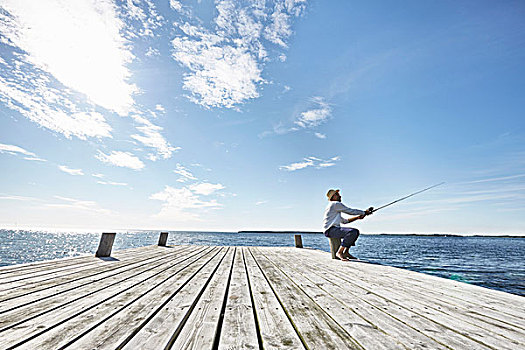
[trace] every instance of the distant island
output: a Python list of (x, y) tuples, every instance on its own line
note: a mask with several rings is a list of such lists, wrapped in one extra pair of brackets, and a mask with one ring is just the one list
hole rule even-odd
[(469, 234), (462, 235), (458, 234), (452, 234), (448, 233), (444, 234), (439, 233), (431, 234), (401, 233), (396, 233), (392, 234), (386, 233), (382, 233), (378, 234), (362, 234), (365, 235), (396, 236), (412, 236), (435, 237), (453, 237), (470, 238), (474, 237), (487, 238), (525, 238), (525, 236), (519, 235), (491, 235)]
[[(468, 235), (452, 234), (448, 233), (444, 234), (439, 233), (431, 234), (404, 233), (393, 233), (391, 234), (387, 233), (369, 234), (365, 233), (361, 233), (361, 235), (368, 236), (410, 236), (433, 237), (461, 237), (465, 238), (470, 237), (481, 237), (486, 238), (490, 237), (497, 238), (525, 238), (525, 236), (519, 235), (478, 235), (480, 234)], [(245, 230), (241, 231), (238, 231), (238, 233), (267, 233), (290, 234), (322, 234), (322, 232), (310, 231), (282, 231), (260, 230)]]
[(323, 232), (305, 231), (238, 231), (238, 233), (271, 233), (290, 234), (320, 234)]

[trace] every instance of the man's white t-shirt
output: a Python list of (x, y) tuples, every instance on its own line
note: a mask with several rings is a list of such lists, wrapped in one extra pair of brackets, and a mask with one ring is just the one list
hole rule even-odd
[(351, 215), (361, 215), (365, 214), (365, 211), (350, 208), (346, 206), (340, 202), (336, 201), (330, 201), (328, 205), (325, 210), (323, 224), (323, 232), (324, 232), (334, 225), (339, 227), (341, 223), (348, 223), (349, 220), (342, 218), (341, 213), (345, 213)]

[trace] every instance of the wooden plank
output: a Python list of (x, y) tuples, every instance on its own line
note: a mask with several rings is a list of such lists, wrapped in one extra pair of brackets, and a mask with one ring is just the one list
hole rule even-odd
[[(184, 266), (174, 270), (162, 272), (147, 282), (135, 286), (126, 293), (121, 293), (112, 301), (106, 300), (105, 302), (97, 304), (90, 312), (78, 314), (73, 318), (44, 333), (39, 337), (31, 341), (24, 344), (20, 349), (62, 349), (68, 347), (80, 348), (75, 343), (85, 337), (90, 337), (90, 332), (109, 321), (110, 322), (122, 312), (143, 302), (147, 304), (150, 298), (154, 298), (159, 296), (164, 297), (168, 295), (192, 278), (193, 274), (215, 256), (219, 249), (213, 248), (202, 255), (194, 259)], [(136, 316), (132, 314), (132, 319)]]
[(81, 253), (81, 256), (59, 258), (55, 259), (36, 261), (24, 263), (0, 266), (0, 276), (13, 272), (17, 273), (23, 270), (37, 269), (41, 268), (45, 269), (52, 265), (61, 264), (74, 263), (91, 260), (93, 256), (88, 253)]
[(58, 268), (54, 268), (44, 271), (39, 271), (33, 274), (21, 276), (12, 276), (1, 282), (0, 288), (0, 292), (10, 290), (28, 285), (42, 282), (50, 279), (54, 279), (57, 276), (65, 277), (70, 274), (98, 269), (101, 266), (107, 265), (106, 262), (97, 259), (98, 261), (93, 260), (88, 263), (85, 263), (77, 265)]
[(132, 335), (133, 337), (127, 342), (119, 344), (118, 349), (141, 349), (145, 350), (166, 349), (170, 349), (183, 328), (193, 326), (186, 322), (191, 314), (207, 286), (220, 266), (224, 263), (227, 265), (226, 258), (228, 249), (226, 248), (198, 272), (198, 274), (179, 290), (176, 295), (173, 295), (157, 308), (155, 313), (146, 319), (146, 323)]
[[(159, 251), (149, 250), (149, 251), (133, 254), (130, 258), (118, 259), (116, 257), (106, 258), (99, 258), (91, 257), (90, 260), (81, 264), (77, 264), (70, 266), (62, 266), (55, 269), (55, 266), (49, 267), (45, 270), (36, 272), (32, 272), (18, 276), (12, 276), (11, 278), (3, 280), (2, 286), (1, 290), (5, 290), (4, 286), (11, 288), (11, 286), (19, 287), (27, 284), (38, 283), (45, 280), (54, 278), (57, 276), (67, 276), (78, 271), (89, 271), (89, 269), (97, 270), (101, 266), (106, 266), (112, 263), (119, 264), (133, 262), (146, 258), (154, 257), (159, 255)], [(12, 283), (14, 282), (20, 282), (18, 283)]]
[(189, 317), (187, 321), (187, 325), (183, 327), (179, 335), (171, 347), (173, 349), (212, 350), (215, 337), (217, 330), (220, 317), (222, 304), (225, 298), (231, 275), (235, 254), (235, 250), (232, 248), (219, 268), (214, 275), (210, 283), (199, 300), (194, 310)]
[[(104, 261), (95, 257), (91, 254), (78, 257), (71, 257), (58, 259), (6, 266), (0, 267), (0, 283), (13, 276), (17, 276), (21, 277), (26, 276), (33, 276), (34, 273), (42, 271), (46, 271), (46, 272), (66, 266), (78, 266), (82, 264), (91, 263), (95, 261)], [(146, 247), (142, 247), (118, 251), (114, 252), (114, 258), (120, 260), (130, 258), (135, 258), (154, 249), (154, 246), (150, 246)]]
[[(422, 329), (432, 330), (433, 333), (442, 331), (435, 325), (423, 322), (413, 321), (413, 325), (405, 324), (404, 319), (392, 315), (376, 304), (367, 302), (361, 298), (360, 294), (354, 291), (354, 286), (350, 284), (336, 284), (332, 282), (334, 273), (328, 273), (324, 270), (319, 274), (315, 264), (309, 262), (305, 263), (304, 259), (282, 259), (278, 254), (266, 249), (261, 249), (265, 255), (289, 275), (293, 275), (295, 281), (322, 307), (366, 349), (447, 349), (448, 347), (436, 340), (432, 335), (421, 333)], [(460, 343), (458, 348), (463, 348), (464, 344)], [(417, 317), (413, 313), (407, 317)]]
[[(66, 264), (73, 263), (75, 264), (80, 261), (89, 261), (93, 260), (93, 254), (85, 253), (81, 253), (81, 256), (70, 257), (47, 260), (40, 261), (36, 261), (20, 264), (0, 266), (0, 276), (6, 273), (19, 273), (23, 271), (35, 269), (46, 269), (57, 264)], [(119, 259), (125, 256), (133, 256), (149, 250), (152, 250), (158, 248), (155, 246), (143, 246), (145, 247), (131, 248), (120, 250), (115, 251), (114, 256)]]
[(501, 291), (466, 283), (452, 280), (427, 274), (424, 274), (424, 282), (419, 279), (419, 273), (409, 270), (401, 269), (400, 273), (395, 276), (401, 278), (407, 283), (423, 286), (427, 285), (435, 286), (445, 294), (452, 296), (457, 299), (480, 305), (495, 305), (494, 307), (500, 309), (504, 309), (506, 314), (523, 315), (525, 312), (525, 303), (522, 302), (524, 297)]
[[(11, 287), (0, 292), (0, 349), (18, 344), (20, 349), (75, 348), (115, 348), (232, 349), (236, 348), (395, 349), (453, 348), (462, 349), (525, 349), (524, 298), (488, 289), (395, 268), (358, 262), (343, 262), (331, 260), (329, 254), (309, 249), (281, 248), (237, 248), (236, 252), (214, 255), (220, 248), (210, 248), (207, 255), (198, 252), (199, 246), (178, 248), (160, 247), (139, 248), (132, 253), (116, 252), (114, 256), (121, 254), (121, 261), (107, 261), (85, 257), (59, 261), (24, 265), (18, 273), (15, 268), (0, 269), (0, 288)], [(32, 282), (10, 288), (22, 281)], [(248, 341), (240, 340), (247, 333)]]
[[(490, 308), (501, 313), (519, 318), (523, 318), (525, 311), (525, 303), (523, 303), (523, 297), (500, 291), (435, 276), (427, 274), (423, 274), (413, 271), (380, 265), (366, 265), (357, 265), (356, 269), (361, 270), (366, 273), (369, 271), (373, 271), (387, 278), (392, 279), (392, 283), (396, 283), (400, 282), (410, 288), (417, 286), (431, 293), (437, 292), (442, 295), (454, 299), (458, 302), (462, 301), (470, 305), (477, 305)], [(314, 251), (318, 256), (327, 254), (319, 251)], [(390, 272), (395, 270), (395, 273)]]
[[(440, 326), (442, 331), (433, 336), (448, 346), (452, 341), (471, 342), (471, 346), (491, 348), (513, 349), (521, 343), (503, 336), (493, 329), (482, 328), (479, 323), (471, 323), (455, 314), (451, 315), (438, 308), (434, 308), (430, 302), (421, 303), (422, 295), (416, 295), (410, 290), (385, 283), (377, 275), (355, 277), (355, 269), (349, 269), (349, 265), (339, 265), (339, 267), (346, 266), (346, 272), (342, 271), (336, 274), (332, 279), (340, 283), (352, 283), (352, 290), (362, 290), (362, 298), (381, 308), (386, 308), (393, 314), (399, 313), (398, 318), (410, 321), (426, 319)], [(333, 270), (319, 264), (323, 274)], [(451, 332), (455, 332), (457, 336), (443, 336)], [(313, 264), (316, 260), (306, 257)], [(414, 312), (418, 317), (410, 317)]]
[[(517, 345), (520, 344), (525, 346), (525, 329), (519, 325), (523, 325), (523, 318), (518, 319), (513, 316), (504, 316), (486, 307), (476, 305), (461, 303), (453, 299), (448, 300), (446, 296), (435, 292), (432, 288), (422, 289), (412, 286), (410, 289), (410, 295), (411, 299), (416, 299), (418, 304), (423, 306), (426, 310), (432, 310), (453, 317), (459, 322), (470, 324), (490, 332), (494, 332), (512, 341)], [(399, 289), (392, 289), (390, 284), (383, 287), (401, 299), (407, 299), (407, 296), (399, 293)], [(399, 284), (403, 283), (400, 280)]]
[(244, 250), (243, 254), (251, 288), (251, 294), (252, 294), (263, 345), (263, 349), (305, 349), (299, 337), (276, 296), (257, 265), (252, 255), (248, 250)]
[[(416, 293), (420, 295), (417, 299), (429, 305), (439, 307), (444, 310), (448, 310), (455, 315), (463, 315), (469, 320), (477, 319), (482, 322), (487, 323), (488, 328), (492, 328), (496, 325), (506, 328), (513, 328), (521, 332), (525, 330), (522, 321), (525, 317), (525, 313), (511, 307), (523, 304), (523, 297), (500, 292), (490, 297), (486, 303), (480, 302), (491, 290), (476, 286), (472, 292), (464, 291), (460, 293), (462, 287), (472, 287), (464, 283), (444, 279), (415, 272), (386, 266), (365, 264), (352, 265), (352, 275), (358, 280), (370, 280), (370, 274), (374, 274), (374, 283), (381, 283), (380, 288), (389, 288), (394, 285), (403, 285), (412, 295)], [(509, 296), (514, 300), (510, 303), (499, 298), (499, 294), (505, 294), (505, 298)], [(348, 266), (341, 265), (337, 268), (343, 273)], [(447, 290), (447, 286), (452, 284), (455, 289), (451, 292)]]
[(226, 305), (223, 322), (218, 345), (218, 349), (255, 349), (259, 348), (256, 325), (253, 312), (253, 308), (250, 296), (246, 271), (242, 257), (242, 248), (237, 248), (231, 278)]
[(94, 259), (90, 256), (83, 259), (70, 259), (63, 261), (57, 262), (53, 264), (42, 265), (37, 267), (28, 267), (24, 268), (14, 269), (7, 271), (0, 275), (0, 283), (7, 283), (13, 280), (17, 279), (21, 279), (29, 277), (34, 277), (40, 274), (45, 273), (49, 273), (53, 271), (58, 271), (62, 269), (74, 268), (79, 266), (88, 265), (92, 265), (101, 261), (98, 259)]
[[(490, 289), (420, 273), (408, 270), (381, 265), (360, 263), (351, 266), (352, 271), (355, 271), (354, 275), (359, 278), (365, 278), (371, 274), (377, 276), (388, 285), (395, 285), (401, 283), (408, 289), (413, 290), (418, 290), (442, 300), (453, 305), (460, 305), (469, 309), (480, 308), (494, 315), (500, 315), (500, 321), (511, 320), (521, 321), (525, 316), (525, 310), (522, 310), (523, 301), (523, 297)], [(318, 262), (328, 263), (330, 261), (326, 253), (314, 250), (305, 253), (301, 252), (295, 252), (303, 258), (315, 256)], [(339, 265), (338, 269), (350, 268), (347, 265)], [(288, 251), (291, 248), (284, 248)]]
[[(201, 280), (206, 277), (210, 270), (214, 268), (224, 255), (226, 249), (216, 249), (214, 253), (196, 262), (191, 268), (191, 274), (187, 273), (181, 278), (172, 279), (144, 297), (114, 312), (105, 319), (100, 321), (80, 335), (78, 339), (72, 339), (72, 346), (79, 349), (96, 348), (110, 349), (133, 348), (137, 349), (164, 348), (173, 330), (177, 326), (178, 322), (171, 322), (173, 311), (171, 301), (191, 296), (195, 297), (195, 283), (205, 283)], [(142, 344), (140, 340), (146, 338), (152, 334), (151, 343), (147, 340)], [(150, 326), (157, 323), (160, 318), (160, 325), (151, 331)], [(177, 308), (175, 312), (182, 312)], [(182, 302), (188, 303), (187, 299)]]
[[(155, 252), (136, 261), (127, 260), (131, 262), (106, 262), (107, 265), (96, 270), (91, 273), (81, 273), (77, 275), (69, 275), (65, 277), (58, 276), (36, 284), (31, 284), (11, 290), (0, 292), (0, 312), (4, 312), (14, 306), (21, 306), (47, 296), (54, 295), (78, 288), (89, 283), (97, 282), (132, 269), (152, 263), (160, 259), (165, 259), (175, 256), (185, 251), (190, 247), (186, 247), (175, 250), (166, 251), (161, 255)], [(24, 301), (16, 300), (24, 297)]]
[[(253, 255), (256, 262), (265, 277), (278, 297), (286, 312), (290, 318), (303, 342), (307, 344), (308, 348), (319, 349), (362, 349), (362, 347), (317, 304), (314, 300), (291, 279), (286, 276), (278, 269), (265, 257), (256, 250)], [(298, 248), (293, 250), (301, 251)]]
[(186, 254), (182, 254), (178, 260), (168, 255), (165, 259), (150, 261), (141, 264), (118, 272), (112, 271), (107, 273), (96, 280), (83, 280), (81, 285), (78, 280), (76, 285), (65, 284), (59, 287), (50, 288), (37, 293), (32, 293), (27, 295), (21, 299), (16, 299), (7, 304), (0, 313), (0, 333), (12, 326), (22, 322), (38, 315), (43, 315), (63, 306), (93, 295), (97, 293), (101, 293), (122, 283), (148, 273), (155, 269), (162, 269), (165, 264), (173, 262), (178, 263), (183, 261), (192, 254), (198, 254), (198, 249), (196, 250), (189, 250)]
[[(438, 300), (455, 305), (459, 305), (469, 309), (482, 308), (485, 313), (489, 312), (492, 317), (497, 318), (501, 321), (515, 320), (515, 325), (523, 323), (521, 321), (525, 315), (525, 310), (519, 307), (523, 304), (523, 297), (478, 286), (473, 286), (466, 283), (453, 281), (435, 276), (426, 275), (422, 278), (416, 273), (409, 271), (411, 274), (400, 273), (391, 277), (400, 283), (408, 285), (415, 290), (424, 291), (426, 295), (431, 295)], [(469, 287), (475, 287), (473, 290)], [(525, 329), (525, 327), (520, 328)]]
[(514, 349), (518, 346), (525, 346), (525, 342), (516, 340), (517, 338), (522, 340), (523, 336), (509, 329), (498, 327), (494, 324), (490, 324), (464, 316), (452, 308), (450, 313), (444, 309), (432, 303), (432, 298), (427, 298), (421, 293), (417, 294), (407, 290), (395, 290), (385, 288), (374, 283), (360, 282), (359, 285), (370, 292), (373, 288), (374, 292), (369, 294), (367, 298), (375, 300), (378, 305), (380, 302), (387, 303), (392, 303), (391, 308), (395, 308), (399, 306), (403, 306), (422, 317), (424, 317), (456, 333), (469, 338), (487, 347), (492, 347), (500, 349)]
[[(130, 267), (120, 271), (111, 271), (92, 279), (77, 281), (73, 284), (65, 284), (61, 286), (43, 290), (37, 293), (31, 293), (20, 299), (11, 300), (9, 304), (4, 304), (1, 312), (0, 325), (0, 332), (5, 328), (29, 318), (59, 307), (65, 303), (73, 303), (76, 299), (80, 299), (85, 295), (90, 295), (102, 291), (120, 283), (147, 272), (152, 269), (157, 267), (161, 267), (166, 263), (175, 261), (171, 255), (167, 255), (162, 259), (157, 259), (151, 260), (136, 266)], [(185, 254), (176, 255), (182, 259), (186, 259), (186, 254), (191, 254), (195, 250), (190, 250)]]
[[(131, 299), (136, 295), (141, 295), (145, 290), (162, 282), (167, 278), (178, 277), (177, 273), (188, 274), (194, 261), (199, 261), (203, 255), (198, 255), (187, 259), (181, 259), (169, 264), (164, 263), (154, 268), (120, 282), (107, 288), (96, 290), (89, 294), (80, 296), (72, 300), (70, 296), (63, 296), (65, 304), (49, 309), (45, 309), (45, 304), (40, 306), (45, 310), (41, 315), (24, 321), (23, 315), (17, 315), (23, 322), (15, 327), (3, 328), (1, 332), (0, 348), (6, 344), (17, 342), (34, 337), (38, 337), (44, 334), (49, 335), (50, 331), (64, 324), (70, 327), (71, 334), (78, 334), (78, 330), (71, 326), (82, 327), (87, 320), (78, 317), (82, 315), (88, 319), (96, 317), (104, 317), (109, 310), (113, 311), (115, 307), (122, 304), (124, 300)], [(67, 337), (66, 331), (56, 336)], [(197, 254), (210, 254), (211, 250)], [(56, 298), (52, 298), (50, 303), (56, 303)], [(76, 324), (75, 320), (82, 320), (81, 324)]]

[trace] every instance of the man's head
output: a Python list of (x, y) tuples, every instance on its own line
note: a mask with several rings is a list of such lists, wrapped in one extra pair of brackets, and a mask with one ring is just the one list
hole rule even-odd
[(330, 189), (327, 193), (328, 200), (331, 201), (341, 201), (341, 196), (339, 193), (339, 189), (335, 190), (334, 189)]

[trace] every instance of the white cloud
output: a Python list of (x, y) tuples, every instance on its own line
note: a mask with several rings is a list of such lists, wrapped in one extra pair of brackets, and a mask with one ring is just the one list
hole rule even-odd
[[(126, 186), (129, 184), (125, 183), (110, 181), (104, 181), (100, 180), (96, 182), (99, 184), (106, 185), (122, 186)], [(100, 179), (105, 178), (105, 175), (103, 174), (92, 174), (92, 176)]]
[(17, 146), (4, 144), (0, 144), (0, 153), (5, 153), (14, 154), (19, 153), (28, 156), (36, 156), (35, 154), (26, 150), (22, 148)]
[(179, 147), (172, 147), (166, 139), (162, 135), (160, 132), (164, 129), (163, 128), (153, 124), (148, 120), (144, 118), (137, 115), (133, 115), (132, 117), (136, 122), (141, 124), (143, 126), (138, 126), (136, 129), (143, 133), (143, 135), (131, 135), (132, 138), (144, 144), (145, 146), (153, 148), (156, 150), (156, 154), (150, 154), (149, 159), (154, 161), (161, 157), (164, 159), (170, 158), (173, 152), (182, 149)]
[(75, 136), (83, 140), (89, 137), (111, 137), (111, 128), (101, 114), (93, 111), (78, 111), (78, 107), (72, 100), (72, 94), (67, 90), (60, 90), (53, 87), (50, 81), (50, 77), (44, 74), (39, 75), (33, 71), (20, 61), (16, 60), (12, 64), (0, 70), (7, 79), (0, 75), (0, 101), (13, 110), (18, 112), (30, 120), (43, 127), (62, 134), (68, 138)]
[(221, 184), (204, 183), (200, 183), (198, 184), (193, 184), (189, 186), (189, 189), (193, 191), (194, 193), (204, 195), (209, 195), (216, 191), (226, 188)]
[(195, 167), (199, 167), (206, 171), (210, 172), (211, 171), (213, 170), (209, 168), (208, 168), (203, 165), (199, 163), (192, 163), (191, 166)]
[(199, 220), (199, 213), (208, 209), (215, 209), (222, 206), (215, 199), (208, 201), (201, 200), (198, 195), (188, 188), (184, 187), (179, 189), (169, 186), (165, 186), (164, 190), (160, 192), (151, 195), (149, 198), (155, 200), (159, 200), (164, 202), (160, 211), (155, 217), (162, 217), (180, 221)]
[(288, 165), (284, 165), (279, 167), (280, 170), (290, 171), (294, 171), (307, 168), (307, 167), (311, 167), (319, 169), (330, 167), (336, 165), (336, 162), (341, 159), (338, 156), (325, 160), (315, 157), (311, 156), (309, 157), (303, 158), (303, 160), (299, 162), (292, 163)]
[(290, 22), (290, 15), (283, 11), (282, 6), (276, 6), (276, 11), (270, 15), (271, 21), (269, 26), (265, 28), (264, 35), (266, 39), (274, 43), (283, 47), (287, 47), (286, 40), (292, 33)]
[[(32, 2), (27, 0), (5, 0), (0, 5), (0, 44), (8, 46), (12, 54), (0, 59), (0, 102), (43, 127), (62, 134), (68, 138), (111, 137), (112, 129), (102, 114), (96, 111), (96, 105), (125, 116), (136, 109), (134, 95), (139, 89), (130, 81), (131, 73), (127, 65), (134, 59), (131, 40), (141, 37), (153, 37), (165, 21), (157, 11), (153, 2), (149, 0), (130, 0), (115, 3), (111, 0), (84, 0), (72, 1), (52, 0)], [(145, 135), (137, 136), (150, 147), (158, 148), (161, 157), (168, 157), (172, 149), (156, 135), (152, 134), (154, 126), (146, 125)], [(158, 50), (150, 48), (149, 54), (157, 54)]]
[(0, 200), (8, 200), (27, 201), (38, 201), (39, 199), (32, 197), (21, 196), (13, 195), (0, 195)]
[(108, 0), (92, 1), (87, 0), (79, 1), (34, 1), (4, 0), (1, 7), (8, 13), (3, 15), (0, 27), (4, 43), (14, 46), (28, 54), (23, 59), (39, 70), (49, 73), (64, 85), (84, 94), (94, 103), (123, 115), (127, 114), (134, 103), (133, 94), (138, 90), (134, 85), (129, 83), (130, 72), (126, 65), (134, 58), (129, 44), (120, 33), (126, 25), (119, 17), (113, 2)]
[(95, 157), (101, 161), (110, 164), (121, 167), (126, 167), (134, 170), (138, 170), (143, 169), (145, 165), (139, 158), (128, 152), (117, 151), (113, 151), (108, 155), (99, 150), (97, 155)]
[(318, 126), (325, 122), (331, 115), (331, 107), (325, 102), (323, 98), (319, 97), (315, 97), (311, 100), (316, 104), (316, 108), (313, 108), (301, 113), (300, 116), (294, 123), (299, 126), (303, 128), (313, 128)]
[(37, 157), (24, 157), (23, 159), (27, 160), (34, 161), (46, 162), (47, 160)]
[(288, 127), (281, 121), (277, 122), (279, 123), (274, 124), (271, 131), (266, 131), (262, 132), (258, 135), (261, 139), (262, 138), (272, 135), (283, 135), (292, 132), (298, 131), (300, 129), (297, 127)]
[(148, 57), (158, 56), (160, 55), (160, 51), (157, 49), (150, 47), (149, 47), (145, 54)]
[(173, 10), (177, 11), (181, 11), (182, 9), (182, 3), (179, 1), (174, 0), (170, 0), (170, 6)]
[(47, 160), (38, 157), (37, 155), (22, 148), (14, 145), (0, 144), (0, 153), (5, 153), (13, 155), (21, 154), (25, 156), (23, 159), (33, 161), (39, 161), (44, 162)]
[[(247, 1), (219, 0), (216, 3), (215, 31), (210, 31), (200, 24), (196, 26), (184, 21), (174, 24), (182, 33), (172, 41), (173, 49), (173, 58), (190, 71), (184, 75), (183, 88), (191, 92), (190, 100), (207, 108), (218, 107), (233, 108), (251, 99), (259, 97), (258, 86), (266, 82), (262, 76), (263, 65), (268, 55), (263, 38), (274, 44), (286, 47), (286, 41), (291, 34), (291, 22), (294, 17), (300, 15), (305, 6), (304, 2), (278, 0), (269, 2), (259, 1)], [(184, 11), (181, 2), (172, 0), (170, 3), (172, 8), (189, 17), (188, 20), (196, 22), (189, 11)], [(281, 61), (286, 60), (284, 53), (278, 56)]]
[(152, 0), (126, 0), (122, 5), (122, 10), (120, 11), (120, 15), (126, 18), (129, 25), (134, 27), (127, 29), (125, 33), (127, 38), (136, 38), (138, 37), (148, 39), (158, 36), (158, 29), (163, 26), (165, 20), (158, 12)]
[(323, 123), (330, 115), (330, 110), (322, 108), (324, 109), (318, 109), (310, 110), (301, 113), (301, 117), (294, 123), (304, 128), (310, 128), (315, 127)]
[(261, 75), (261, 69), (252, 54), (245, 49), (226, 45), (222, 46), (218, 45), (223, 39), (218, 36), (198, 32), (198, 39), (194, 40), (187, 38), (175, 38), (172, 42), (174, 49), (173, 57), (192, 72), (185, 75), (183, 87), (192, 93), (192, 101), (205, 107), (221, 107), (232, 108), (246, 100), (259, 97), (256, 84), (263, 82)]
[(155, 107), (156, 110), (160, 112), (165, 113), (165, 109), (161, 104), (157, 104)]
[[(271, 131), (265, 131), (259, 134), (259, 137), (265, 137), (271, 135), (282, 135), (306, 129), (313, 129), (324, 123), (331, 118), (332, 112), (331, 106), (327, 103), (323, 97), (316, 96), (309, 99), (308, 103), (311, 107), (300, 113), (300, 114), (293, 122), (294, 125), (290, 126), (288, 122), (280, 121), (274, 125)], [(326, 135), (321, 133), (316, 132), (315, 136), (319, 138), (326, 138)], [(285, 86), (284, 93), (290, 90), (289, 86)]]
[(59, 203), (54, 203), (46, 204), (46, 207), (57, 208), (65, 208), (91, 212), (102, 214), (110, 214), (112, 211), (105, 209), (101, 208), (95, 201), (88, 201), (59, 196), (54, 196), (54, 198), (62, 202)]
[(182, 178), (179, 178), (178, 182), (185, 182), (189, 180), (197, 180), (197, 179), (187, 168), (182, 165), (178, 163), (177, 162), (176, 168), (178, 169), (174, 170), (173, 171), (173, 172), (182, 176)]
[(274, 43), (283, 47), (287, 47), (286, 40), (292, 35), (291, 22), (291, 18), (294, 16), (300, 16), (306, 8), (306, 0), (286, 0), (284, 1), (276, 1), (274, 5), (274, 10), (270, 17), (270, 24), (264, 29), (264, 35), (266, 39)]
[(97, 181), (98, 184), (106, 185), (121, 186), (126, 186), (129, 184), (125, 183), (109, 181)]
[(293, 171), (306, 168), (306, 167), (313, 166), (314, 164), (312, 160), (305, 158), (303, 162), (298, 162), (288, 165), (281, 166), (278, 168), (282, 170)]
[(77, 211), (90, 212), (98, 214), (109, 214), (113, 213), (109, 210), (101, 208), (97, 202), (93, 201), (80, 200), (62, 196), (54, 195), (52, 200), (39, 198), (22, 196), (12, 195), (8, 195), (0, 194), (0, 200), (4, 200), (27, 201), (32, 203), (37, 202), (42, 203), (42, 207), (39, 207), (39, 211), (41, 208), (62, 209), (71, 209)]
[(77, 176), (84, 175), (83, 171), (80, 169), (73, 169), (68, 167), (64, 165), (59, 165), (58, 168), (62, 171), (68, 173), (68, 174)]
[(257, 206), (268, 203), (268, 200), (264, 200), (260, 201), (258, 201), (254, 204)]
[(495, 177), (489, 178), (471, 181), (460, 183), (463, 184), (472, 184), (479, 183), (492, 182), (510, 180), (525, 177), (525, 174), (517, 174), (519, 175), (514, 175)]

